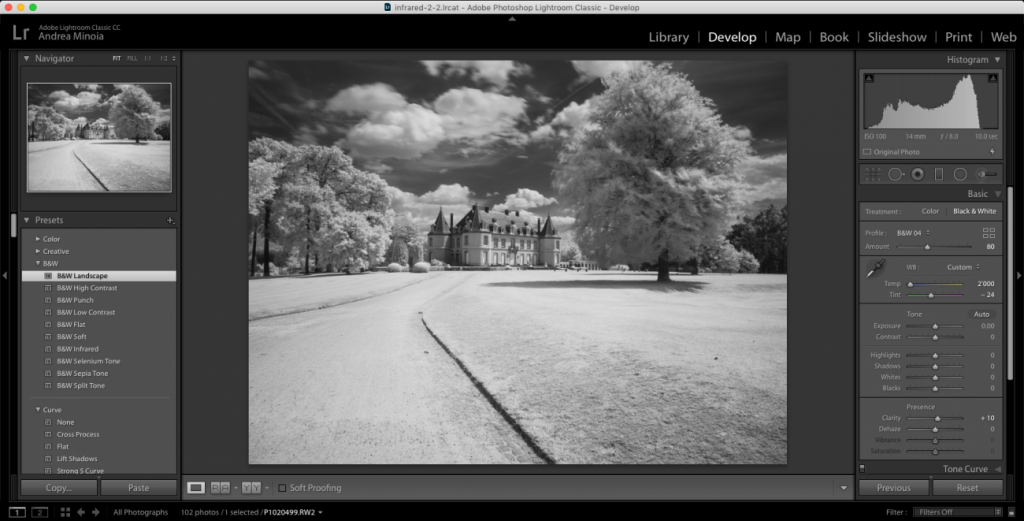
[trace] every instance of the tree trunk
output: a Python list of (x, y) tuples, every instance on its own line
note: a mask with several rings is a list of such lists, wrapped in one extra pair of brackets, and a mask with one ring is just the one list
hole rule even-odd
[(307, 275), (310, 273), (309, 268), (309, 257), (310, 257), (309, 253), (311, 244), (310, 236), (310, 211), (307, 207), (307, 214), (306, 229), (307, 235), (306, 244), (305, 267), (305, 274)]
[(658, 275), (657, 282), (671, 282), (669, 270), (669, 252), (664, 249), (658, 259)]
[(255, 276), (256, 262), (257, 244), (258, 234), (258, 230), (259, 222), (254, 220), (254, 226), (252, 246), (252, 255), (250, 271), (250, 276)]
[(699, 275), (699, 263), (700, 261), (699, 256), (699, 252), (698, 255), (694, 258), (693, 263), (691, 270), (691, 274), (694, 275)]
[(138, 144), (139, 144), (140, 140), (138, 136), (135, 139), (135, 143)]
[(270, 277), (270, 260), (269, 256), (270, 252), (269, 248), (270, 236), (270, 231), (271, 213), (272, 205), (269, 200), (265, 205), (264, 241), (264, 277)]

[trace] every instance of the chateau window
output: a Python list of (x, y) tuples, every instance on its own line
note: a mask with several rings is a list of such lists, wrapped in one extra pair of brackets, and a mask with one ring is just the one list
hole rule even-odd
[(506, 248), (506, 239), (502, 238), (501, 241), (501, 246), (502, 248)]
[(432, 247), (432, 238), (428, 238), (428, 247)]
[(483, 238), (483, 245), (487, 246), (489, 244), (489, 240), (487, 235), (484, 235)]
[(556, 241), (556, 249), (560, 249), (560, 241)]
[(523, 249), (524, 247), (524, 241), (520, 239), (519, 244), (520, 249)]
[(467, 236), (463, 238), (463, 244), (467, 246), (469, 245), (469, 237)]

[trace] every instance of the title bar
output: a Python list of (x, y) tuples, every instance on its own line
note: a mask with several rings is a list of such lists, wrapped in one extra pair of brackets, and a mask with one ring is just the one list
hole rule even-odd
[[(1024, 14), (1024, 3), (1017, 1), (934, 1), (928, 2), (906, 1), (845, 1), (823, 2), (785, 1), (772, 2), (756, 1), (641, 1), (629, 2), (581, 1), (575, 2), (551, 1), (443, 1), (439, 2), (387, 1), (245, 1), (154, 1), (136, 2), (114, 1), (41, 1), (31, 3), (36, 9), (0, 11), (0, 16), (26, 16), (52, 14), (376, 14), (384, 13), (405, 14), (688, 14), (914, 14)], [(17, 1), (5, 0), (0, 2), (17, 5)]]

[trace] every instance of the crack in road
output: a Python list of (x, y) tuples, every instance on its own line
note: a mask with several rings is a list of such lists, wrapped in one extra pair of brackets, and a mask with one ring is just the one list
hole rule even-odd
[(72, 153), (74, 156), (83, 166), (89, 173), (100, 185), (105, 191), (110, 191), (109, 189), (97, 175), (93, 171), (78, 154), (77, 151), (78, 145), (72, 149)]
[(539, 458), (546, 464), (556, 464), (556, 461), (541, 448), (533, 438), (509, 413), (485, 386), (430, 328), (425, 319), (421, 315), (421, 320), (426, 330), (442, 350), (451, 358), (490, 405), (505, 421), (509, 426), (532, 451)]

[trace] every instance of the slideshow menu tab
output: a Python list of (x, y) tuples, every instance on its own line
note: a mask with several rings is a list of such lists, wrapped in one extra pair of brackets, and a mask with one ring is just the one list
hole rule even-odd
[(174, 474), (176, 470), (176, 369), (177, 274), (176, 229), (47, 229), (23, 228), (22, 232), (21, 287), (21, 453), (23, 474), (89, 477), (130, 474)]

